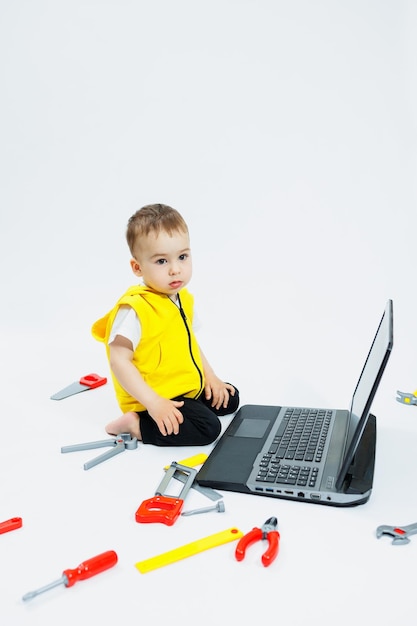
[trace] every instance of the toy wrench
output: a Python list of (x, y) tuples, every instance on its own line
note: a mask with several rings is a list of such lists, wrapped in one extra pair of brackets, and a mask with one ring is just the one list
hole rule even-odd
[[(136, 511), (135, 518), (138, 523), (150, 523), (159, 522), (171, 526), (179, 516), (184, 502), (185, 497), (192, 486), (197, 473), (197, 469), (184, 466), (177, 463), (173, 462), (167, 471), (164, 478), (156, 490), (154, 497), (144, 500)], [(188, 475), (187, 481), (183, 486), (179, 496), (168, 495), (164, 493), (169, 483), (178, 470)]]
[(56, 400), (60, 400), (65, 398), (79, 393), (85, 391), (93, 389), (103, 385), (107, 383), (107, 378), (99, 376), (100, 375), (94, 373), (90, 373), (82, 377), (79, 381), (75, 382), (68, 386), (51, 396), (51, 399)]
[(416, 390), (413, 394), (401, 392), (402, 391), (397, 391), (397, 396), (396, 400), (401, 403), (408, 404), (417, 405), (417, 392)]
[(417, 522), (409, 525), (401, 526), (382, 525), (377, 527), (376, 532), (377, 539), (378, 538), (385, 534), (392, 536), (393, 538), (392, 545), (404, 545), (410, 543), (409, 535), (417, 534)]

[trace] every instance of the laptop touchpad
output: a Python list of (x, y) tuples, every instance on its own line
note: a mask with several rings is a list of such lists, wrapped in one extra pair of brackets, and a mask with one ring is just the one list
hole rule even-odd
[(270, 420), (254, 419), (249, 418), (245, 418), (239, 425), (233, 436), (236, 437), (261, 438), (263, 437), (267, 429), (270, 424)]

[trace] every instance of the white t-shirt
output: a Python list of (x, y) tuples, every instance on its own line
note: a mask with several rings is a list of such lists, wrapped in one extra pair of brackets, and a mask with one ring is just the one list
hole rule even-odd
[(117, 335), (121, 335), (131, 341), (134, 351), (139, 343), (141, 336), (141, 327), (139, 319), (134, 309), (128, 305), (120, 306), (113, 323), (108, 342), (108, 345), (112, 343)]
[[(128, 305), (120, 306), (113, 323), (108, 342), (108, 345), (112, 343), (117, 335), (125, 337), (132, 343), (133, 351), (135, 350), (139, 343), (141, 336), (141, 326), (140, 321), (134, 309)], [(200, 324), (195, 314), (194, 313), (193, 329), (194, 331), (198, 330)], [(178, 305), (178, 300), (174, 302)]]

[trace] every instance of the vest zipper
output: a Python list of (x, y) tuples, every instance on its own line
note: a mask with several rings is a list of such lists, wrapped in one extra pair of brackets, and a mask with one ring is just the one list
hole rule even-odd
[[(191, 358), (198, 372), (200, 379), (200, 389), (195, 398), (199, 397), (203, 390), (203, 376), (201, 371), (195, 359), (192, 349), (191, 333), (188, 325), (187, 318), (182, 306), (181, 301), (179, 294), (177, 294), (179, 306), (179, 310), (185, 326), (188, 337), (189, 350)], [(174, 303), (173, 301), (174, 306), (178, 306)]]

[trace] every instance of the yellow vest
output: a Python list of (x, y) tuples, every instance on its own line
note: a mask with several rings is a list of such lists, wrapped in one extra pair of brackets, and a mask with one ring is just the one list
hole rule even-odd
[[(107, 356), (109, 358), (108, 338), (117, 312), (121, 305), (129, 305), (136, 311), (141, 325), (141, 337), (133, 355), (133, 362), (148, 385), (157, 393), (163, 397), (171, 399), (181, 395), (193, 398), (199, 396), (204, 387), (203, 365), (199, 348), (192, 329), (193, 311), (193, 296), (184, 288), (179, 294), (181, 309), (167, 296), (156, 292), (145, 286), (133, 286), (120, 298), (114, 308), (92, 326), (92, 333), (95, 339), (105, 343)], [(111, 373), (118, 403), (123, 412), (145, 410), (144, 406), (124, 390), (113, 374)]]

